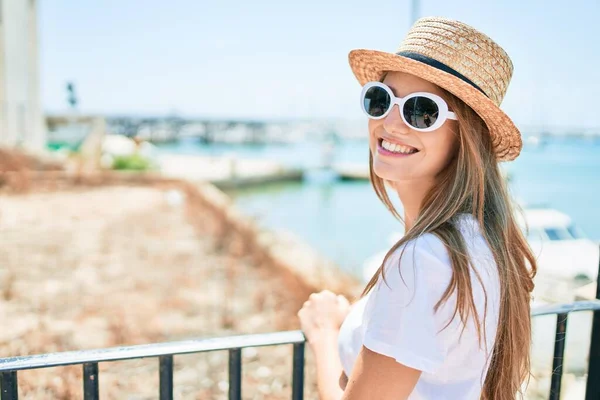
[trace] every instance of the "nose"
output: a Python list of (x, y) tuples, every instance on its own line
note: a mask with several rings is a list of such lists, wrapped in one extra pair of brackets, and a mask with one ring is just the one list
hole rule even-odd
[(383, 126), (385, 131), (391, 134), (409, 134), (410, 129), (407, 125), (403, 120), (400, 114), (399, 105), (395, 104), (388, 114), (384, 119)]

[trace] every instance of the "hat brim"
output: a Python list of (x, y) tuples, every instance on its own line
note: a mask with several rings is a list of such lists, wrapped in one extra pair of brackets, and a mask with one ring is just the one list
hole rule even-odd
[(361, 85), (374, 81), (379, 81), (385, 72), (390, 71), (405, 72), (420, 77), (441, 87), (459, 98), (472, 108), (483, 120), (488, 127), (496, 155), (497, 161), (510, 161), (515, 159), (520, 153), (522, 146), (521, 134), (511, 119), (488, 97), (470, 84), (451, 74), (421, 62), (395, 54), (376, 50), (358, 49), (350, 52), (348, 56), (351, 68), (355, 76)]

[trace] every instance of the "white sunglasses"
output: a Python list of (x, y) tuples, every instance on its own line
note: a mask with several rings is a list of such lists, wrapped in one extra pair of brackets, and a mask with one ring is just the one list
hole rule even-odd
[(435, 130), (442, 126), (447, 119), (457, 120), (454, 113), (448, 110), (448, 105), (440, 96), (426, 92), (418, 92), (412, 93), (403, 98), (396, 97), (388, 86), (380, 82), (369, 82), (362, 88), (361, 99), (361, 107), (368, 117), (376, 120), (381, 119), (386, 117), (395, 104), (399, 105), (400, 114), (404, 122), (413, 129), (422, 132), (427, 132)]

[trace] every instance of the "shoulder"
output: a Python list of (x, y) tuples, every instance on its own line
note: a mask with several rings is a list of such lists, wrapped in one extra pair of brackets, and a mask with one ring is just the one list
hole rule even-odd
[(467, 252), (473, 265), (482, 268), (489, 266), (495, 266), (495, 259), (491, 249), (484, 235), (484, 231), (475, 217), (470, 214), (461, 214), (456, 217), (455, 222), (457, 228), (462, 234), (465, 244)]
[(483, 238), (483, 233), (480, 224), (476, 217), (471, 214), (466, 213), (456, 214), (453, 220), (454, 226), (458, 229), (468, 243), (478, 238)]
[(432, 267), (436, 266), (440, 268), (451, 267), (449, 255), (445, 245), (441, 239), (434, 234), (427, 233), (409, 241), (395, 249), (389, 258), (390, 262), (386, 263), (386, 269), (393, 269), (394, 266), (399, 267), (402, 269), (409, 266), (428, 267)]
[(399, 287), (417, 290), (419, 286), (426, 290), (436, 288), (434, 291), (438, 292), (437, 288), (445, 288), (452, 278), (452, 267), (450, 258), (445, 245), (440, 238), (431, 233), (426, 233), (415, 238), (398, 247), (393, 252), (385, 263), (383, 280), (393, 289)]

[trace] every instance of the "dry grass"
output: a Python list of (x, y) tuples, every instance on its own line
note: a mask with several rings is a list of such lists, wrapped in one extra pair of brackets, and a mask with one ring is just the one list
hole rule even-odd
[(0, 188), (10, 186), (12, 190), (23, 192), (27, 190), (31, 187), (30, 176), (37, 171), (56, 171), (63, 170), (64, 166), (60, 163), (51, 159), (43, 158), (38, 155), (32, 155), (25, 152), (13, 149), (0, 148)]

